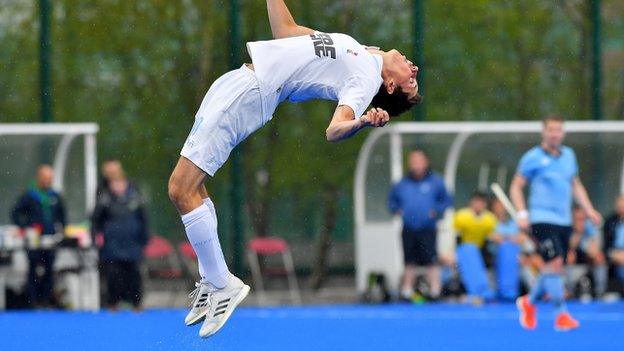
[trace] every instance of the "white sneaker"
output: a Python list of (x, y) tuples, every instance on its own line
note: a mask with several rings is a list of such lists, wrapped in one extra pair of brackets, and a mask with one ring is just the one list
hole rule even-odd
[(209, 283), (202, 283), (198, 282), (195, 283), (196, 289), (189, 294), (189, 298), (191, 299), (191, 310), (187, 315), (185, 319), (185, 324), (189, 326), (193, 325), (202, 321), (209, 310), (209, 294), (217, 289)]
[(199, 333), (201, 337), (206, 338), (216, 333), (223, 326), (239, 303), (247, 296), (250, 290), (249, 286), (244, 284), (241, 280), (233, 275), (230, 275), (230, 279), (225, 288), (213, 291), (208, 294), (209, 306), (209, 311), (205, 314), (205, 319)]

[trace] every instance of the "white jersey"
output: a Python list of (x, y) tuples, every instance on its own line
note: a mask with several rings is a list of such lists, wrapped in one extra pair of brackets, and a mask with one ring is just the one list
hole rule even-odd
[(367, 51), (365, 47), (348, 35), (337, 33), (316, 33), (309, 35), (266, 41), (248, 42), (247, 48), (252, 60), (262, 96), (265, 121), (271, 118), (272, 114), (279, 103), (285, 100), (299, 102), (314, 99), (320, 99), (338, 101), (338, 105), (346, 105), (352, 108), (356, 118), (364, 114), (366, 109), (381, 87), (382, 58)]

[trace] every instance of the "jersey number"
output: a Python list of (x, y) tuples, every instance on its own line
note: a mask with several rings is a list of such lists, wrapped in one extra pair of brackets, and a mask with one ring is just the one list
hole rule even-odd
[(331, 57), (332, 59), (336, 59), (336, 51), (333, 40), (329, 34), (323, 33), (316, 34), (311, 34), (310, 36), (313, 42), (314, 46), (315, 54), (319, 57)]

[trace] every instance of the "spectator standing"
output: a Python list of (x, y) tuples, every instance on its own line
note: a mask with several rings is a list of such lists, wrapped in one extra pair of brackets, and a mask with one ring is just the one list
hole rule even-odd
[(103, 241), (100, 253), (102, 267), (105, 273), (108, 290), (108, 306), (113, 310), (117, 309), (120, 302), (125, 301), (131, 303), (136, 310), (141, 309), (142, 281), (140, 273), (140, 263), (143, 257), (143, 249), (147, 243), (149, 238), (144, 201), (137, 188), (131, 185), (123, 171), (119, 171), (110, 175), (108, 189), (104, 189), (99, 197), (92, 216), (92, 229), (95, 234), (101, 234)]
[(608, 258), (610, 264), (613, 265), (618, 282), (620, 293), (624, 293), (624, 195), (620, 195), (616, 201), (615, 206), (615, 211), (606, 220), (604, 226), (604, 250)]
[[(60, 194), (52, 189), (54, 174), (53, 168), (48, 165), (40, 165), (37, 171), (36, 181), (18, 200), (12, 212), (12, 219), (13, 223), (23, 229), (34, 229), (38, 235), (45, 236), (63, 232), (66, 221), (64, 202)], [(53, 248), (40, 249), (41, 248), (28, 248), (29, 265), (27, 290), (30, 304), (34, 307), (43, 306), (52, 306), (56, 304), (53, 294), (54, 284), (53, 267), (55, 256)]]
[(121, 163), (118, 159), (110, 158), (103, 162), (101, 168), (101, 176), (100, 180), (98, 184), (97, 192), (98, 196), (104, 191), (109, 189), (109, 185), (110, 179), (121, 172), (123, 172), (123, 168)]
[(452, 205), (452, 200), (448, 194), (441, 177), (430, 169), (430, 162), (424, 150), (415, 150), (409, 154), (409, 174), (394, 186), (389, 194), (388, 205), (390, 212), (396, 215), (401, 215), (403, 223), (402, 238), (405, 268), (402, 279), (401, 298), (405, 300), (411, 300), (414, 294), (415, 277), (418, 265), (426, 267), (431, 299), (437, 299), (441, 291), (440, 272), (437, 255), (437, 222), (443, 215), (446, 209)]

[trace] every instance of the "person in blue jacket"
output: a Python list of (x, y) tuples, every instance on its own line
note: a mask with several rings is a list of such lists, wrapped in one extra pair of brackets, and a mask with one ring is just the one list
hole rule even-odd
[(422, 150), (415, 150), (409, 154), (409, 173), (399, 182), (393, 186), (388, 199), (388, 208), (392, 214), (401, 216), (403, 222), (402, 239), (405, 268), (402, 279), (401, 298), (405, 300), (412, 300), (417, 266), (427, 266), (427, 279), (430, 286), (430, 298), (435, 299), (439, 297), (441, 290), (440, 273), (437, 254), (437, 222), (443, 215), (446, 209), (452, 205), (452, 200), (447, 191), (441, 177), (430, 169), (430, 164), (427, 154)]
[(141, 309), (142, 289), (142, 281), (140, 273), (140, 263), (143, 258), (143, 251), (149, 239), (145, 202), (137, 188), (128, 181), (121, 167), (116, 173), (110, 175), (107, 186), (102, 189), (92, 216), (92, 230), (94, 234), (102, 236), (103, 242), (100, 253), (101, 261), (107, 284), (107, 305), (112, 310), (116, 310), (121, 301), (128, 301), (136, 311)]
[[(45, 236), (63, 232), (66, 221), (65, 207), (61, 195), (52, 189), (54, 171), (52, 167), (44, 164), (38, 167), (36, 180), (32, 186), (19, 198), (11, 214), (13, 223), (23, 229), (32, 228), (36, 230), (39, 235)], [(53, 273), (53, 266), (56, 252), (51, 248), (45, 249), (34, 247), (28, 249), (29, 267), (28, 275), (27, 292), (31, 307), (45, 307), (54, 306), (56, 302), (53, 293), (54, 284)]]

